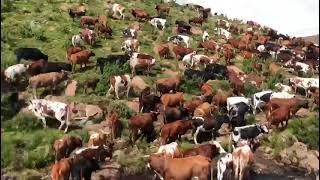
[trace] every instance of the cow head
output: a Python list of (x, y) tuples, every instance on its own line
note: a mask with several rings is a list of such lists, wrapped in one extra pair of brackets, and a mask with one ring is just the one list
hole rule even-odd
[(269, 131), (267, 125), (268, 124), (261, 124), (260, 126), (259, 124), (260, 131), (263, 133), (268, 133)]

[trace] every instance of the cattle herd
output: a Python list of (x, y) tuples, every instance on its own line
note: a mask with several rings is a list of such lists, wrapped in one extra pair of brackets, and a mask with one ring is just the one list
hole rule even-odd
[[(244, 22), (236, 19), (227, 20), (221, 16), (212, 30), (217, 33), (210, 36), (207, 30), (203, 28), (203, 33), (196, 49), (192, 48), (191, 43), (196, 35), (192, 33), (193, 26), (204, 27), (211, 15), (211, 9), (189, 3), (184, 6), (197, 12), (197, 16), (186, 21), (174, 20), (177, 34), (167, 38), (167, 42), (155, 46), (153, 50), (156, 57), (140, 52), (139, 32), (142, 27), (138, 24), (132, 24), (121, 33), (125, 39), (121, 47), (123, 54), (114, 54), (96, 58), (96, 65), (102, 76), (107, 63), (124, 64), (129, 62), (131, 74), (119, 74), (109, 77), (110, 87), (106, 95), (114, 94), (117, 99), (124, 98), (121, 94), (124, 90), (128, 99), (133, 77), (140, 72), (149, 76), (158, 59), (173, 57), (175, 61), (182, 61), (184, 72), (178, 75), (155, 80), (155, 89), (148, 87), (142, 91), (139, 97), (139, 113), (127, 119), (130, 133), (130, 142), (133, 146), (138, 139), (145, 136), (150, 143), (157, 138), (161, 145), (156, 153), (147, 155), (147, 167), (161, 179), (174, 180), (186, 180), (194, 177), (203, 180), (215, 177), (219, 180), (231, 178), (244, 179), (248, 174), (248, 169), (254, 162), (254, 152), (259, 144), (258, 137), (279, 126), (285, 128), (300, 108), (307, 108), (311, 106), (319, 108), (319, 79), (302, 77), (311, 74), (317, 74), (319, 65), (319, 45), (298, 38), (294, 38), (278, 33), (274, 30), (252, 21)], [(71, 39), (73, 47), (66, 49), (66, 63), (58, 63), (48, 62), (49, 57), (37, 48), (19, 48), (14, 51), (18, 63), (5, 69), (1, 76), (9, 83), (18, 84), (21, 79), (28, 78), (29, 86), (33, 91), (33, 98), (29, 103), (28, 109), (46, 125), (46, 118), (56, 119), (61, 122), (59, 129), (63, 128), (66, 133), (76, 110), (74, 104), (38, 99), (37, 88), (48, 88), (52, 91), (61, 83), (71, 78), (70, 74), (76, 71), (76, 65), (79, 64), (81, 69), (89, 63), (89, 59), (95, 56), (94, 50), (84, 48), (83, 43), (93, 46), (98, 38), (111, 38), (113, 33), (108, 23), (109, 19), (104, 15), (96, 17), (86, 15), (87, 10), (83, 5), (67, 11), (74, 22), (78, 19), (82, 28), (81, 34), (74, 35)], [(90, 179), (92, 172), (99, 169), (99, 163), (112, 158), (114, 139), (119, 137), (119, 112), (111, 111), (106, 118), (112, 137), (110, 141), (102, 130), (91, 135), (88, 143), (84, 143), (80, 138), (68, 135), (54, 142), (55, 161), (50, 175), (53, 180), (69, 179), (70, 174), (75, 179)], [(122, 5), (115, 3), (110, 9), (113, 19), (120, 21), (128, 21), (125, 13), (131, 13), (132, 18), (143, 24), (148, 23), (154, 27), (154, 31), (165, 31), (170, 15), (170, 3), (157, 4), (154, 11), (158, 15), (153, 17), (143, 9), (136, 8), (129, 11)], [(264, 89), (265, 78), (255, 73), (246, 74), (233, 65), (237, 54), (245, 58), (258, 58), (261, 63), (253, 63), (251, 68), (260, 73), (271, 58), (277, 61), (265, 68), (269, 76), (274, 76), (282, 70), (297, 72), (299, 76), (292, 75), (288, 80), (274, 84), (279, 91)], [(187, 81), (196, 78), (203, 79), (198, 84), (201, 95), (187, 101), (180, 87)], [(216, 139), (223, 124), (227, 124), (232, 147), (231, 152), (227, 152)], [(191, 130), (194, 144), (203, 143), (183, 152), (177, 142), (181, 142), (181, 137), (190, 131)], [(225, 91), (219, 88), (216, 92), (207, 80), (228, 80), (233, 90)], [(249, 113), (265, 113), (267, 121), (249, 125), (245, 115)], [(250, 97), (244, 97), (245, 83), (249, 83), (261, 90)], [(84, 84), (85, 89), (96, 87), (100, 79), (88, 79)], [(163, 119), (163, 125), (159, 132), (155, 132), (154, 122)], [(21, 59), (32, 60), (32, 63), (21, 64)], [(221, 59), (226, 63), (217, 63)], [(219, 57), (214, 59), (213, 54)]]

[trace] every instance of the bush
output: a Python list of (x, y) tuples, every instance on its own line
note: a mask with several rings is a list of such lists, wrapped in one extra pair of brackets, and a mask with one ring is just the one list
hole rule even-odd
[(247, 97), (252, 97), (253, 95), (254, 94), (258, 92), (258, 89), (253, 84), (249, 83), (245, 83), (244, 86), (244, 95)]
[(280, 72), (276, 74), (271, 76), (268, 76), (266, 80), (265, 86), (267, 86), (264, 88), (274, 90), (275, 88), (275, 84), (283, 81), (284, 78)]
[(265, 140), (266, 144), (274, 151), (272, 151), (272, 155), (274, 158), (278, 158), (282, 150), (289, 147), (294, 144), (297, 140), (295, 136), (293, 135), (288, 131), (284, 131), (280, 133), (274, 132), (272, 132)]
[(1, 117), (1, 122), (4, 121), (11, 119), (16, 113), (16, 112), (12, 110), (11, 105), (10, 99), (10, 95), (2, 95), (1, 98), (1, 112), (2, 110)]
[(296, 136), (298, 140), (308, 145), (309, 148), (315, 149), (319, 149), (319, 134), (318, 136), (319, 130), (319, 116), (314, 115), (310, 116), (311, 117), (297, 119), (289, 123), (288, 128), (290, 132)]
[(41, 120), (39, 120), (34, 116), (30, 114), (20, 113), (12, 119), (4, 122), (3, 121), (1, 125), (5, 128), (6, 131), (31, 131), (43, 128), (43, 126)]
[(181, 91), (186, 92), (184, 93), (194, 94), (199, 92), (199, 84), (203, 82), (204, 81), (200, 78), (194, 78), (189, 80), (185, 79), (184, 82), (180, 87)]

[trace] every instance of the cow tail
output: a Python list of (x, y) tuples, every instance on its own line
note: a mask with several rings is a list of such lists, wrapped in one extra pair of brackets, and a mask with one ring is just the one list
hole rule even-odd
[(210, 179), (213, 180), (214, 179), (213, 168), (213, 163), (211, 161), (210, 168)]

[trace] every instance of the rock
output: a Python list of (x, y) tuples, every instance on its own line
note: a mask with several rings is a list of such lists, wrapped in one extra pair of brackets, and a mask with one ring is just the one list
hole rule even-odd
[(136, 112), (139, 112), (139, 102), (137, 101), (128, 101), (127, 104), (127, 106), (131, 109)]
[(96, 118), (94, 119), (101, 118), (103, 115), (102, 109), (99, 106), (95, 105), (86, 105), (85, 109), (87, 117), (89, 117), (89, 119), (92, 118)]
[(128, 141), (126, 141), (123, 139), (117, 139), (115, 143), (113, 148), (116, 149), (122, 149), (128, 147), (129, 143), (128, 145)]
[(199, 35), (203, 34), (203, 30), (202, 32), (201, 28), (197, 27), (192, 27), (190, 31), (193, 35)]
[(102, 167), (102, 169), (92, 173), (91, 178), (93, 180), (104, 180), (108, 179), (113, 180), (120, 180), (121, 175), (120, 166), (120, 165), (116, 163), (111, 163), (113, 164), (109, 164)]
[(299, 167), (307, 169), (308, 173), (310, 173), (315, 172), (315, 173), (319, 172), (319, 160), (314, 154), (310, 153), (308, 153), (305, 159), (301, 160), (299, 163)]
[(131, 86), (133, 91), (136, 96), (139, 96), (143, 89), (144, 90), (147, 86), (148, 88), (148, 86), (143, 79), (139, 76), (135, 76), (135, 78), (134, 76), (131, 82)]
[(73, 80), (67, 85), (67, 86), (65, 90), (65, 95), (68, 96), (75, 96), (77, 89), (77, 81)]
[(296, 115), (300, 117), (305, 117), (310, 113), (308, 109), (302, 108), (301, 109), (297, 111)]
[(272, 153), (272, 149), (269, 147), (265, 147), (264, 151), (266, 152), (264, 153), (271, 154)]

